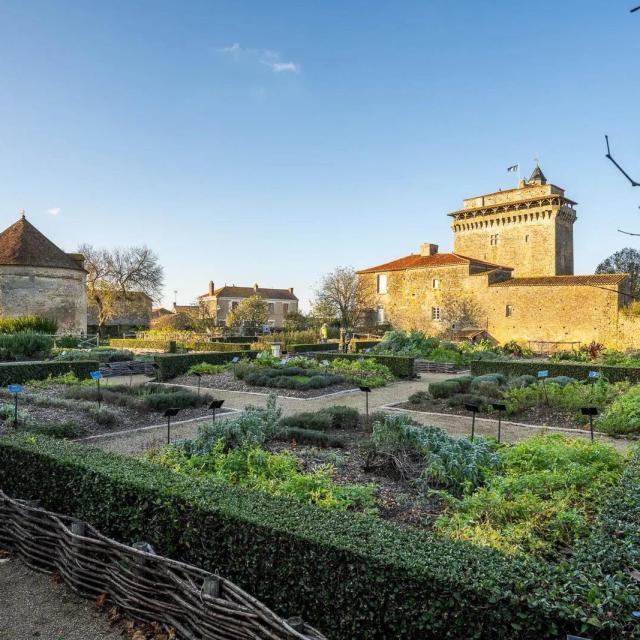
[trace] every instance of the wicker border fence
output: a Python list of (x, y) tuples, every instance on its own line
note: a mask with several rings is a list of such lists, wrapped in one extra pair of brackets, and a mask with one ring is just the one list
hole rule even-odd
[(0, 490), (0, 546), (13, 552), (28, 566), (38, 571), (52, 572), (57, 570), (66, 584), (83, 598), (95, 598), (104, 594), (130, 618), (167, 624), (175, 629), (178, 637), (188, 640), (326, 640), (324, 636), (298, 618), (283, 620), (254, 598), (226, 579), (193, 566), (156, 555), (148, 544), (141, 543), (131, 547), (109, 539), (84, 522), (49, 512), (30, 502), (10, 498)]

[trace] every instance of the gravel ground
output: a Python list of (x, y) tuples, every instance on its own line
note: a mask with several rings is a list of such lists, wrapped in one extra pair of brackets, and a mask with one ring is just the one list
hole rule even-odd
[(31, 640), (35, 638), (42, 640), (122, 640), (122, 629), (118, 627), (110, 628), (105, 615), (97, 612), (93, 602), (78, 597), (63, 584), (56, 583), (51, 575), (32, 571), (19, 561), (11, 558), (3, 560), (0, 555), (0, 640)]
[[(301, 398), (301, 399), (314, 398), (318, 398), (333, 393), (349, 390), (356, 390), (357, 388), (354, 384), (350, 383), (337, 384), (321, 389), (314, 389), (303, 391), (299, 390), (252, 386), (241, 380), (236, 379), (232, 371), (226, 371), (224, 372), (210, 375), (206, 374), (201, 376), (201, 386), (209, 389), (253, 393), (275, 394), (280, 397)], [(195, 376), (191, 375), (183, 375), (171, 380), (171, 383), (183, 385), (193, 386), (197, 385)]]

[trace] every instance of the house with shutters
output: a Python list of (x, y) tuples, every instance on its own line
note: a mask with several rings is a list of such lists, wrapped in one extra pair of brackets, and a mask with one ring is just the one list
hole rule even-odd
[(275, 328), (282, 327), (287, 314), (297, 312), (299, 302), (292, 288), (281, 289), (260, 287), (257, 283), (252, 286), (225, 285), (216, 289), (213, 281), (209, 281), (208, 292), (198, 297), (199, 305), (201, 309), (202, 317), (216, 319), (216, 324), (223, 325), (229, 312), (233, 310), (242, 300), (256, 295), (263, 299), (267, 306), (268, 314), (268, 324)]

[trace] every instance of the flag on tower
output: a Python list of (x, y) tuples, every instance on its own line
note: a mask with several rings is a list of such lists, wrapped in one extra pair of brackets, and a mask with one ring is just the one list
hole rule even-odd
[(507, 169), (508, 172), (518, 172), (519, 170), (519, 164), (514, 164), (516, 165), (509, 166)]

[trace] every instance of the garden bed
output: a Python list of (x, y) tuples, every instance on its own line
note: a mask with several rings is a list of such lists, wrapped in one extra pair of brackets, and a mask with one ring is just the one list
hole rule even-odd
[(166, 404), (180, 406), (180, 411), (173, 421), (178, 422), (212, 415), (208, 408), (210, 397), (203, 393), (199, 400), (196, 394), (181, 389), (178, 394), (171, 386), (162, 394), (164, 401), (159, 401), (158, 397), (152, 398), (158, 407), (147, 406), (144, 402), (138, 403), (138, 394), (149, 388), (139, 387), (114, 386), (107, 383), (102, 385), (102, 401), (99, 409), (96, 398), (97, 390), (95, 385), (72, 383), (40, 383), (32, 387), (27, 383), (19, 399), (18, 424), (14, 424), (13, 396), (7, 390), (0, 390), (0, 435), (19, 430), (34, 430), (55, 437), (74, 439), (167, 423), (163, 413)]
[[(331, 385), (321, 389), (314, 389), (302, 390), (251, 385), (242, 380), (235, 377), (232, 370), (228, 370), (215, 374), (201, 374), (201, 386), (206, 389), (242, 392), (251, 393), (274, 394), (280, 397), (292, 397), (304, 399), (322, 397), (331, 393), (354, 391), (358, 389), (353, 383), (345, 382)], [(199, 380), (194, 375), (185, 374), (172, 380), (172, 384), (185, 385), (196, 388)]]
[[(503, 420), (543, 427), (552, 427), (566, 429), (584, 429), (587, 423), (582, 417), (571, 411), (542, 405), (537, 407), (531, 407), (515, 415), (503, 416)], [(390, 406), (403, 409), (428, 413), (437, 413), (470, 417), (470, 412), (462, 406), (452, 407), (443, 399), (436, 399), (426, 398), (419, 403), (405, 402), (397, 403)], [(498, 419), (498, 414), (494, 411), (487, 411), (478, 414), (477, 416)]]

